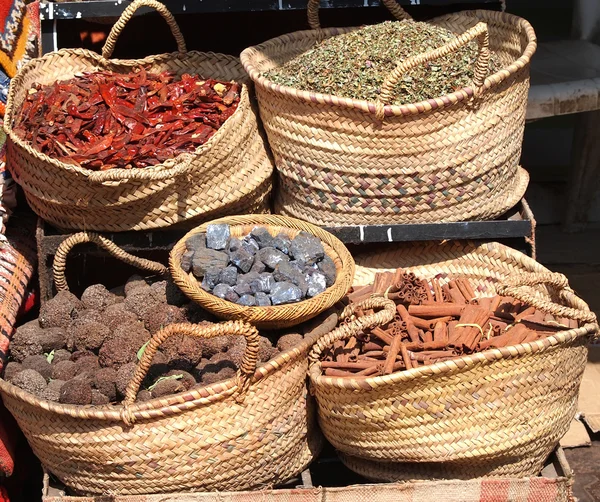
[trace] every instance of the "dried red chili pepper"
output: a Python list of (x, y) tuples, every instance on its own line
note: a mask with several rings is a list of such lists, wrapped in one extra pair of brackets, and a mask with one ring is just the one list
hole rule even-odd
[(34, 85), (24, 102), (16, 120), (14, 129), (20, 136), (42, 152), (70, 163), (77, 163), (86, 168), (98, 170), (152, 166), (185, 152), (193, 151), (208, 140), (236, 110), (240, 99), (241, 85), (234, 82), (225, 82), (184, 74), (177, 81), (171, 72), (152, 73), (140, 68), (136, 73), (118, 74), (105, 71), (85, 74), (48, 86)]

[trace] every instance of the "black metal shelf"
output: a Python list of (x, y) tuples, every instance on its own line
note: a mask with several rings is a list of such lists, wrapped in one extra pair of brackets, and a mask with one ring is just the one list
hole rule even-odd
[[(307, 0), (163, 0), (168, 9), (174, 14), (238, 12), (306, 10)], [(87, 19), (119, 16), (130, 2), (126, 0), (95, 0), (91, 1), (67, 2), (56, 3), (52, 2), (40, 2), (40, 16), (42, 21), (73, 19)], [(500, 0), (398, 0), (400, 4), (405, 6), (418, 5), (440, 6), (454, 4), (480, 4), (484, 3), (498, 4)], [(380, 6), (380, 0), (321, 0), (321, 7), (326, 9), (331, 8), (351, 8), (374, 7)], [(148, 8), (140, 8), (135, 15), (140, 15), (153, 11)]]
[[(393, 225), (371, 225), (323, 227), (347, 244), (358, 245), (397, 242), (458, 240), (481, 240), (520, 241), (519, 248), (525, 249), (530, 245), (533, 252), (534, 244), (535, 221), (526, 201), (522, 200), (517, 206), (497, 219), (489, 221), (473, 221), (441, 223)], [(162, 230), (158, 231), (136, 231), (102, 234), (126, 251), (136, 254), (150, 252), (166, 254), (172, 247), (186, 232), (185, 230)], [(71, 233), (65, 234), (58, 231), (48, 224), (40, 220), (38, 224), (37, 236), (40, 281), (42, 300), (52, 297), (53, 281), (51, 270), (54, 255), (58, 247)], [(93, 255), (105, 255), (92, 244), (78, 246), (72, 254)]]

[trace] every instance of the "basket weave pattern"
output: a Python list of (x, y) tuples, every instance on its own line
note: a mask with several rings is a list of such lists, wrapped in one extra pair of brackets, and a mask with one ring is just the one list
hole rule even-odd
[[(115, 406), (91, 407), (64, 405), (42, 400), (0, 379), (0, 388), (4, 403), (16, 419), (33, 449), (46, 468), (67, 485), (83, 493), (125, 495), (193, 490), (206, 491), (243, 490), (282, 483), (300, 473), (320, 451), (322, 438), (315, 423), (314, 408), (306, 389), (307, 353), (314, 341), (334, 327), (337, 316), (329, 317), (299, 344), (256, 369), (228, 380), (175, 395), (140, 403), (132, 403), (142, 378), (134, 378), (127, 391), (125, 404)], [(153, 337), (152, 345), (167, 330), (189, 334), (252, 334), (252, 327), (238, 320), (206, 328), (172, 325)], [(139, 366), (147, 369), (151, 362), (149, 345)], [(254, 348), (258, 351), (258, 337)]]
[[(379, 377), (343, 379), (323, 376), (317, 363), (309, 371), (319, 410), (320, 425), (327, 439), (342, 452), (346, 464), (371, 479), (390, 481), (423, 477), (439, 477), (518, 476), (535, 475), (568, 428), (576, 412), (578, 390), (587, 358), (586, 344), (599, 327), (592, 322), (580, 328), (560, 332), (546, 339), (511, 347), (490, 350), (454, 360)], [(401, 246), (395, 251), (364, 255), (357, 258), (356, 284), (371, 283), (376, 272), (401, 267), (427, 279), (438, 277), (443, 284), (451, 278), (466, 277), (470, 279), (477, 294), (483, 296), (493, 295), (499, 282), (511, 275), (525, 272), (548, 273), (546, 269), (521, 253), (495, 243), (477, 246), (453, 244), (421, 246), (415, 245)], [(526, 289), (541, 299), (556, 300), (555, 292), (545, 286)], [(570, 290), (562, 290), (571, 305), (589, 310)]]
[(331, 37), (357, 28), (337, 28), (292, 33), (245, 50), (241, 57), (244, 66), (255, 83), (261, 114), (275, 158), (281, 186), (276, 199), (277, 213), (301, 217), (318, 224), (334, 225), (432, 222), (494, 217), (504, 212), (521, 198), (528, 183), (528, 174), (518, 166), (524, 125), (529, 78), (529, 60), (535, 49), (535, 35), (529, 23), (512, 15), (486, 11), (471, 11), (439, 18), (433, 22), (458, 33), (463, 33), (481, 21), (488, 24), (490, 49), (495, 51), (504, 66), (502, 70), (488, 77), (481, 88), (464, 88), (450, 95), (416, 104), (385, 106), (384, 121), (378, 120), (376, 103), (308, 92), (276, 85), (260, 75), (309, 49), (321, 37)]
[[(262, 328), (280, 328), (293, 326), (309, 320), (332, 306), (344, 296), (350, 288), (354, 275), (354, 260), (345, 245), (331, 234), (314, 225), (292, 218), (274, 215), (244, 215), (223, 218), (206, 223), (189, 232), (175, 245), (170, 254), (170, 269), (174, 282), (189, 298), (220, 318), (225, 319), (240, 319)], [(181, 258), (186, 249), (185, 242), (193, 234), (206, 232), (208, 224), (230, 224), (231, 236), (240, 238), (249, 234), (256, 225), (266, 227), (273, 236), (281, 232), (293, 238), (303, 230), (321, 239), (326, 253), (335, 263), (337, 274), (335, 283), (318, 296), (296, 303), (265, 307), (247, 307), (223, 300), (202, 289), (200, 282), (191, 274), (186, 274), (181, 267)]]
[[(105, 71), (130, 72), (142, 65), (150, 72), (172, 71), (179, 76), (185, 73), (195, 73), (226, 81), (247, 82), (247, 76), (237, 58), (215, 53), (186, 52), (182, 40), (178, 40), (181, 49), (177, 53), (154, 56), (139, 60), (114, 60), (83, 49), (67, 49), (54, 52), (26, 64), (12, 81), (4, 123), (8, 138), (9, 167), (17, 182), (23, 187), (29, 203), (37, 214), (60, 228), (108, 231), (141, 230), (169, 226), (195, 218), (207, 219), (242, 212), (269, 212), (269, 199), (273, 167), (259, 129), (257, 115), (252, 105), (248, 86), (244, 84), (238, 109), (208, 141), (193, 153), (181, 155), (160, 165), (141, 169), (115, 169), (99, 172), (64, 163), (39, 152), (12, 131), (13, 123), (28, 91), (34, 83), (49, 84), (72, 77), (81, 72)], [(144, 0), (131, 5), (131, 13), (140, 5), (162, 5), (152, 0)], [(181, 35), (175, 25), (172, 30)]]

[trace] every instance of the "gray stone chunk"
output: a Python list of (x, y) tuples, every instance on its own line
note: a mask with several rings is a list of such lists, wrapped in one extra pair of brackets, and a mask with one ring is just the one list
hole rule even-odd
[(250, 272), (262, 273), (266, 271), (266, 265), (259, 260), (255, 259), (253, 264), (250, 270)]
[(202, 233), (198, 233), (191, 236), (185, 241), (186, 250), (191, 251), (195, 251), (202, 248), (206, 248), (206, 235)]
[(307, 278), (306, 276), (308, 287), (307, 292), (307, 296), (312, 298), (325, 291), (327, 288), (325, 275), (320, 272), (315, 272), (311, 274), (307, 274)]
[(220, 272), (219, 282), (222, 283), (227, 284), (233, 287), (237, 284), (238, 274), (238, 269), (234, 266), (228, 266)]
[(303, 295), (300, 289), (295, 285), (289, 282), (277, 282), (273, 287), (270, 295), (271, 301), (273, 305), (278, 305), (297, 302), (301, 300)]
[(194, 251), (187, 251), (182, 255), (181, 262), (181, 266), (182, 270), (186, 273), (190, 272), (192, 268), (192, 264), (194, 255)]
[(250, 235), (258, 244), (260, 248), (273, 247), (273, 242), (274, 238), (265, 227), (260, 227), (256, 226), (251, 232)]
[(245, 283), (238, 284), (233, 287), (234, 291), (240, 296), (253, 293), (249, 282), (243, 282)]
[(289, 262), (281, 261), (276, 267), (273, 274), (274, 279), (278, 282), (290, 282), (299, 287), (303, 295), (306, 294), (308, 287), (304, 274), (300, 270), (294, 262)]
[(225, 295), (224, 299), (233, 303), (237, 303), (237, 300), (238, 302), (240, 296), (236, 293), (234, 289), (230, 289)]
[(254, 256), (242, 247), (230, 253), (229, 258), (232, 263), (243, 273), (249, 272), (255, 260)]
[(256, 305), (264, 307), (265, 306), (271, 306), (271, 301), (269, 297), (266, 293), (260, 292), (259, 292), (255, 294)]
[(232, 252), (237, 250), (241, 248), (242, 244), (241, 240), (235, 237), (231, 237), (229, 243), (229, 252)]
[(256, 258), (266, 265), (268, 268), (274, 269), (277, 265), (279, 263), (283, 261), (289, 261), (289, 257), (280, 251), (274, 248), (270, 247), (266, 247), (259, 250), (256, 255)]
[(273, 247), (279, 250), (289, 256), (291, 244), (291, 238), (284, 233), (280, 233), (273, 239)]
[(226, 249), (228, 247), (230, 236), (230, 228), (228, 224), (213, 224), (207, 226), (206, 235), (206, 246), (211, 249), (220, 250)]
[(214, 288), (212, 292), (213, 295), (218, 297), (222, 299), (226, 299), (225, 298), (229, 293), (234, 292), (232, 287), (226, 284), (219, 284), (214, 287)]
[(241, 247), (243, 248), (251, 254), (255, 256), (256, 252), (260, 249), (260, 247), (258, 243), (255, 239), (250, 236), (245, 236), (241, 241)]
[(320, 240), (316, 237), (304, 232), (300, 232), (292, 241), (290, 252), (294, 259), (306, 263), (307, 265), (311, 265), (317, 262), (323, 258), (325, 254), (323, 246)]
[(210, 291), (218, 284), (223, 281), (220, 281), (221, 269), (213, 267), (209, 267), (211, 268), (206, 269), (201, 285), (202, 288), (206, 291)]
[(320, 271), (325, 275), (327, 287), (332, 286), (335, 282), (337, 276), (337, 272), (335, 264), (329, 256), (325, 255), (325, 257), (317, 264)]
[(256, 304), (255, 296), (248, 294), (241, 296), (237, 301), (238, 304), (246, 306), (255, 306)]
[(260, 274), (256, 272), (249, 272), (247, 273), (238, 275), (238, 285), (245, 284), (251, 285), (250, 284), (251, 282), (256, 279), (260, 277)]
[(262, 273), (259, 277), (255, 279), (250, 282), (250, 286), (254, 294), (260, 292), (265, 293), (269, 293), (276, 282), (271, 273)]
[(206, 248), (201, 248), (195, 252), (192, 264), (193, 274), (199, 278), (203, 277), (207, 269), (212, 268), (216, 268), (221, 269), (226, 267), (229, 261), (229, 257), (226, 253)]

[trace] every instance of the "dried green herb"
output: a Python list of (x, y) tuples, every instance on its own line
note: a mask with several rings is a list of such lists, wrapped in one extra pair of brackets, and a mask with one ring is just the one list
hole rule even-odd
[[(456, 38), (456, 34), (444, 28), (427, 23), (410, 21), (390, 21), (375, 25), (363, 27), (355, 31), (331, 37), (319, 43), (312, 49), (278, 67), (264, 73), (265, 77), (278, 84), (305, 90), (375, 102), (385, 79), (398, 64), (407, 58), (439, 47)], [(410, 70), (396, 85), (393, 104), (413, 103), (451, 93), (460, 88), (471, 85), (478, 53), (477, 41), (473, 41), (455, 52)], [(490, 61), (490, 74), (500, 67), (497, 57), (493, 52)]]

